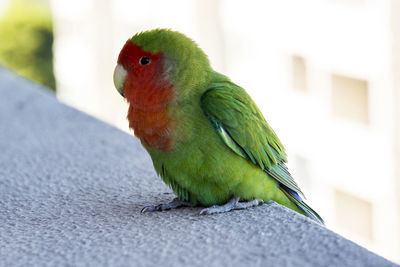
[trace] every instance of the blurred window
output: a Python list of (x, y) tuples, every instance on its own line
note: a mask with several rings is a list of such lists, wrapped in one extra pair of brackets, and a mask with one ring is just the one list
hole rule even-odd
[(373, 216), (372, 211), (372, 206), (371, 202), (341, 191), (336, 189), (335, 194), (335, 201), (336, 225), (341, 228), (348, 231), (353, 233), (367, 240), (373, 240), (373, 229), (372, 220)]
[(299, 91), (306, 92), (307, 90), (306, 66), (304, 58), (303, 58), (299, 56), (293, 56), (292, 59), (292, 87), (297, 90)]
[(359, 122), (367, 124), (369, 120), (368, 103), (368, 85), (367, 81), (344, 76), (340, 75), (332, 74), (332, 111), (334, 116)]

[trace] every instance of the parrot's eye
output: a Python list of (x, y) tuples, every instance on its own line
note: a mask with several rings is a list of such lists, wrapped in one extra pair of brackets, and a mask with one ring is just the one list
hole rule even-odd
[(151, 59), (147, 57), (141, 57), (139, 61), (139, 64), (143, 66), (148, 65), (151, 61)]

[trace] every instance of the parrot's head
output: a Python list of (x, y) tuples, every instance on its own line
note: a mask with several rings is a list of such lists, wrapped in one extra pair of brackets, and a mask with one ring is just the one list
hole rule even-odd
[(177, 97), (183, 98), (189, 97), (198, 91), (199, 85), (206, 80), (211, 68), (207, 57), (203, 51), (197, 46), (195, 42), (181, 33), (165, 29), (156, 29), (150, 31), (142, 32), (135, 35), (126, 42), (119, 55), (118, 62), (114, 72), (114, 84), (119, 93), (132, 105), (137, 107), (144, 106), (150, 109), (152, 105), (158, 106), (172, 101)]

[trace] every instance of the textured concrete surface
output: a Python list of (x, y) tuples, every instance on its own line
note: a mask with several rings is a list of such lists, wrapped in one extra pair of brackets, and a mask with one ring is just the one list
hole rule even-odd
[(200, 208), (187, 208), (159, 213), (140, 214), (140, 209), (145, 205), (169, 201), (173, 198), (171, 192), (155, 174), (149, 157), (133, 137), (78, 111), (59, 103), (52, 94), (0, 68), (0, 266), (214, 266), (396, 266), (394, 264), (293, 212), (274, 203), (269, 203), (256, 208), (209, 216), (198, 216)]

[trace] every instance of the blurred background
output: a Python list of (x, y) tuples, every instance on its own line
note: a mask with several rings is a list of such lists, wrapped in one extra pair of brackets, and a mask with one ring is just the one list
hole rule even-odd
[(276, 0), (272, 1), (196, 0), (150, 0), (146, 1), (128, 0), (38, 0), (22, 1), (0, 0), (0, 64), (55, 91), (61, 101), (127, 131), (129, 126), (126, 120), (127, 105), (114, 89), (112, 77), (118, 54), (126, 40), (136, 32), (156, 28), (169, 28), (183, 32), (197, 42), (209, 56), (213, 67), (246, 89), (256, 102), (286, 147), (289, 155), (289, 167), (305, 193), (311, 206), (317, 210), (326, 221), (327, 227), (379, 254), (400, 263), (400, 125), (400, 0)]

